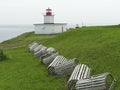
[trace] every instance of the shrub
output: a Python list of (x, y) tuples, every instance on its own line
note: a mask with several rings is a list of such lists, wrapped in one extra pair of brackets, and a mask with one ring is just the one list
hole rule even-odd
[(0, 61), (6, 60), (7, 56), (6, 58), (6, 55), (4, 55), (3, 50), (0, 50)]

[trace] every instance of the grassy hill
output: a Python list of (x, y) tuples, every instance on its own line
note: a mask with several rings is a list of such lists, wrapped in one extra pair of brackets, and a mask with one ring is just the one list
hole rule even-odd
[(8, 60), (0, 62), (0, 90), (67, 90), (66, 86), (65, 86), (68, 79), (68, 77), (62, 78), (58, 78), (54, 76), (48, 75), (47, 71), (47, 67), (39, 63), (40, 58), (39, 60), (33, 57), (33, 53), (28, 52), (28, 44), (34, 41), (36, 41), (48, 47), (53, 47), (59, 52), (67, 58), (70, 59), (76, 57), (80, 62), (81, 63), (87, 64), (88, 66), (92, 68), (92, 75), (106, 72), (110, 72), (115, 77), (117, 81), (116, 88), (115, 90), (120, 90), (120, 26), (97, 26), (95, 27), (88, 27), (77, 29), (72, 29), (64, 33), (56, 35), (36, 35), (32, 32), (23, 34), (13, 39), (4, 42), (0, 44), (0, 48), (4, 49), (5, 54), (8, 56)]

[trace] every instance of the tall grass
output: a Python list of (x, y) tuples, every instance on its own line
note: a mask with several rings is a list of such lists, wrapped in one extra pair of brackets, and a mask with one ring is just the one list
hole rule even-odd
[(59, 52), (67, 58), (70, 59), (75, 57), (78, 58), (79, 62), (82, 63), (87, 64), (90, 68), (91, 66), (92, 70), (91, 75), (97, 74), (105, 72), (110, 72), (116, 78), (117, 82), (116, 86), (116, 90), (120, 90), (120, 26), (103, 26), (99, 27), (95, 26), (97, 27), (88, 27), (77, 29), (70, 30), (64, 33), (56, 35), (35, 35), (33, 32), (24, 34), (18, 37), (8, 41), (6, 41), (0, 44), (0, 48), (6, 49), (5, 54), (7, 54), (8, 55), (10, 59), (4, 62), (0, 63), (0, 89), (3, 90), (66, 90), (65, 84), (66, 84), (68, 78), (56, 78), (55, 76), (51, 76), (47, 74), (47, 67), (39, 63), (39, 59), (34, 59), (33, 54), (28, 52), (28, 48), (27, 46), (21, 47), (14, 49), (9, 49), (11, 48), (23, 45), (27, 45), (32, 42), (36, 41), (48, 47), (53, 47)]

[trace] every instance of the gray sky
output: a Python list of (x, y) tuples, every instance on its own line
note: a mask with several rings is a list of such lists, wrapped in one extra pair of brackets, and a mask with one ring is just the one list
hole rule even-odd
[(94, 25), (99, 24), (97, 25), (108, 24), (119, 24), (120, 22), (120, 0), (0, 0), (0, 24), (27, 24), (42, 23), (43, 21), (43, 17), (42, 13), (44, 13), (46, 8), (50, 7), (53, 11), (55, 14), (55, 22), (65, 22), (69, 24), (77, 24), (81, 25), (82, 23), (85, 25)]

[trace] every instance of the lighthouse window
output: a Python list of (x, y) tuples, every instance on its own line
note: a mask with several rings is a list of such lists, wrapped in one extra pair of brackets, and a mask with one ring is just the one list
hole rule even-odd
[(51, 12), (47, 12), (46, 15), (52, 15), (52, 13)]

